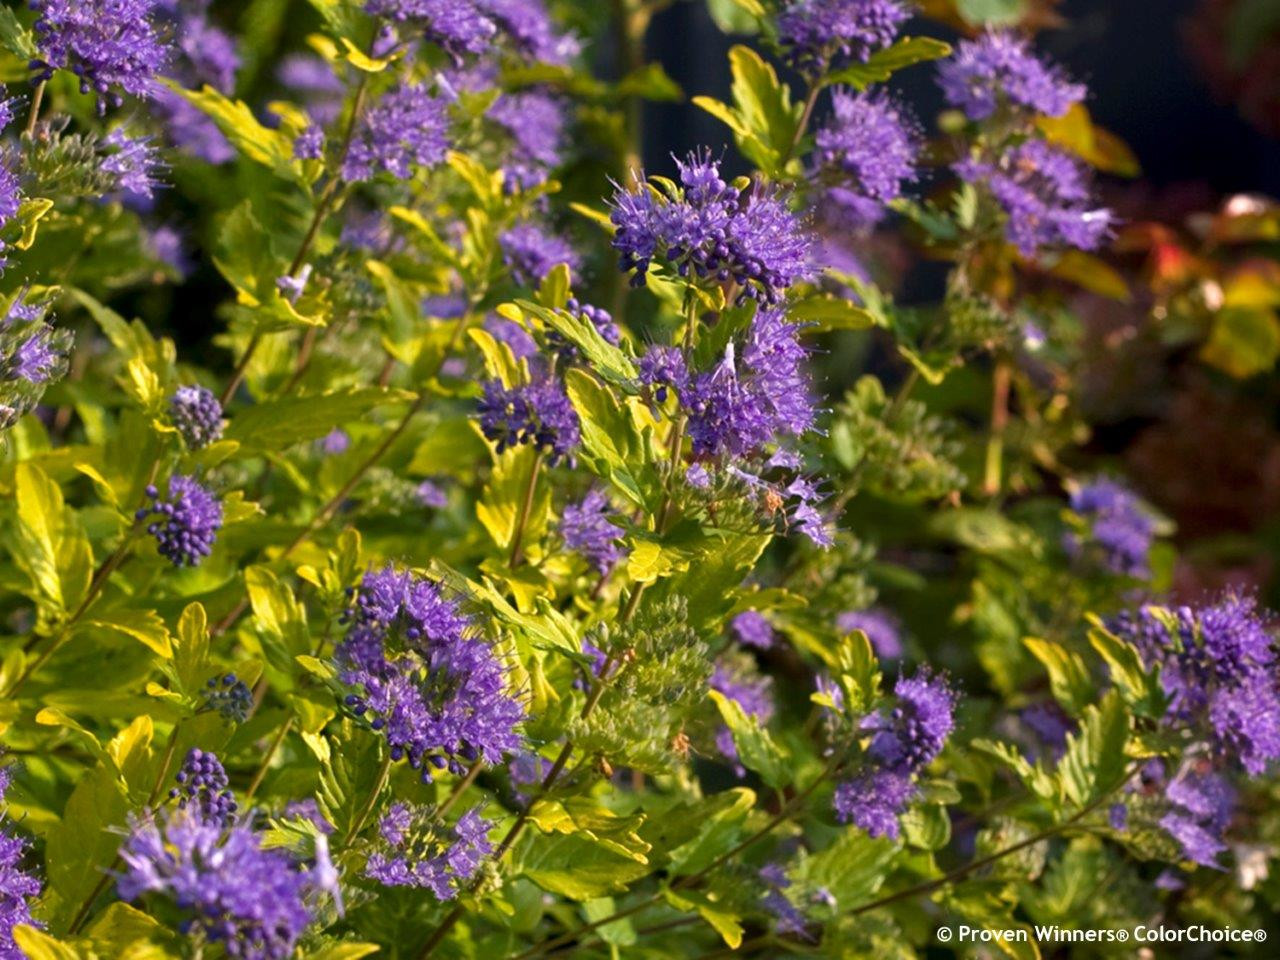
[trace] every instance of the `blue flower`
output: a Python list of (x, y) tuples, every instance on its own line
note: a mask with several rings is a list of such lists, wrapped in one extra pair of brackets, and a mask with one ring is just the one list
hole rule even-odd
[(149, 486), (146, 492), (152, 503), (150, 507), (139, 508), (136, 515), (138, 521), (154, 515), (159, 518), (147, 526), (147, 530), (156, 540), (158, 550), (176, 566), (196, 566), (210, 553), (223, 519), (222, 503), (192, 476), (174, 475), (169, 479), (167, 497), (162, 499), (156, 486)]
[(223, 410), (215, 394), (206, 388), (196, 385), (178, 386), (170, 400), (170, 415), (175, 426), (189, 449), (195, 450), (203, 448), (219, 439), (223, 431)]
[(960, 41), (954, 56), (939, 65), (938, 76), (946, 100), (976, 121), (988, 118), (1003, 104), (1052, 116), (1060, 116), (1085, 97), (1084, 85), (1070, 82), (1060, 70), (1038, 58), (1031, 50), (1027, 41), (1008, 32), (989, 32), (974, 40)]

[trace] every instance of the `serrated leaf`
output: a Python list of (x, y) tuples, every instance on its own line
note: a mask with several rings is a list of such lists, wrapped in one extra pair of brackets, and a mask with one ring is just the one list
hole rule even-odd
[(82, 621), (80, 627), (103, 629), (122, 635), (139, 642), (164, 659), (172, 659), (173, 651), (168, 630), (158, 613), (150, 609), (113, 607), (104, 609), (95, 605), (93, 618)]
[(696, 835), (668, 852), (670, 861), (669, 872), (674, 876), (694, 874), (704, 869), (718, 857), (727, 853), (740, 838), (746, 817), (754, 807), (757, 799), (754, 791), (743, 787), (737, 787), (707, 798), (689, 808), (677, 808), (668, 815), (682, 817), (697, 831)]
[(848, 828), (841, 833), (836, 841), (822, 851), (802, 858), (790, 874), (797, 900), (822, 890), (836, 901), (836, 911), (851, 909), (867, 901), (879, 888), (887, 873), (886, 867), (897, 852), (896, 844), (885, 837), (873, 838), (863, 831), (855, 828)]
[(1029, 637), (1023, 639), (1023, 644), (1044, 666), (1049, 673), (1051, 690), (1055, 699), (1069, 714), (1076, 715), (1088, 705), (1096, 701), (1096, 692), (1084, 660), (1073, 651), (1068, 650), (1056, 642)]
[(1126, 750), (1131, 728), (1131, 718), (1119, 694), (1112, 690), (1097, 706), (1090, 706), (1085, 710), (1077, 732), (1068, 735), (1065, 750), (1057, 771), (1065, 798), (1079, 810), (1119, 783), (1128, 762)]
[(941, 59), (950, 55), (951, 47), (946, 43), (931, 37), (903, 37), (889, 47), (872, 54), (866, 62), (855, 62), (827, 74), (823, 85), (846, 84), (863, 91), (869, 84), (886, 82), (895, 72), (918, 63)]
[(732, 735), (740, 762), (746, 767), (759, 775), (764, 782), (775, 789), (782, 789), (791, 782), (793, 772), (790, 768), (787, 756), (755, 717), (747, 715), (739, 703), (715, 690), (709, 690), (709, 696), (719, 710), (722, 719)]
[(578, 901), (587, 901), (625, 890), (629, 884), (651, 872), (648, 864), (619, 854), (582, 834), (542, 834), (532, 830), (527, 834), (517, 857), (519, 874), (525, 876), (544, 890)]

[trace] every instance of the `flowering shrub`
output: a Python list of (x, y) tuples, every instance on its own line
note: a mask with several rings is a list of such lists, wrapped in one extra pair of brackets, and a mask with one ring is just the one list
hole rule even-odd
[[(1068, 309), (1075, 290), (1126, 291), (1101, 252), (1123, 225), (1095, 195), (1094, 174), (1128, 173), (1128, 152), (1088, 118), (1087, 91), (1020, 34), (978, 24), (952, 50), (906, 0), (716, 0), (714, 15), (752, 39), (729, 51), (730, 99), (694, 98), (725, 133), (643, 170), (636, 161), (641, 101), (684, 96), (656, 64), (643, 64), (644, 35), (664, 0), (619, 0), (610, 25), (596, 4), (534, 0), (80, 0), (39, 0), (0, 13), (7, 91), (0, 105), (0, 430), (0, 740), (0, 957), (278, 958), (806, 955), (904, 958), (935, 949), (940, 924), (1004, 932), (1042, 924), (1126, 930), (1143, 921), (1265, 924), (1275, 887), (1255, 888), (1270, 856), (1280, 728), (1275, 621), (1243, 589), (1172, 600), (1173, 526), (1114, 470), (1080, 451), (1087, 429), (1075, 384), (1088, 362)], [(888, 233), (948, 267), (940, 302), (901, 305), (878, 282), (877, 244)], [(914, 116), (889, 85), (906, 70), (934, 73), (946, 110), (935, 124)], [(628, 69), (607, 81), (587, 69), (612, 28)], [(213, 299), (219, 333), (204, 345), (183, 312)], [(1231, 331), (1214, 331), (1210, 363), (1247, 367)], [(279, 46), (303, 22), (306, 46)]]

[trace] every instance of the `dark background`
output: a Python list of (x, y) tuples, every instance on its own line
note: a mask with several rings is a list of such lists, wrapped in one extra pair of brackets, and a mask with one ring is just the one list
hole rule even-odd
[[(1089, 83), (1089, 105), (1097, 122), (1121, 136), (1138, 154), (1146, 183), (1156, 189), (1192, 182), (1218, 195), (1243, 191), (1280, 195), (1280, 144), (1247, 124), (1233, 104), (1218, 102), (1192, 59), (1186, 34), (1195, 29), (1191, 17), (1197, 5), (1193, 0), (1069, 0), (1058, 8), (1067, 23), (1064, 29), (1043, 31), (1036, 42), (1077, 79)], [(727, 97), (729, 78), (725, 54), (734, 39), (724, 36), (713, 23), (703, 2), (680, 2), (658, 16), (649, 34), (648, 55), (660, 61), (685, 90)], [(686, 103), (648, 105), (645, 116), (645, 158), (648, 166), (663, 170), (670, 165), (668, 153), (683, 152), (699, 144), (724, 144), (725, 128), (703, 111)], [(928, 129), (941, 104), (930, 67), (921, 66), (898, 74), (893, 83)], [(946, 28), (932, 22), (909, 24), (907, 33), (923, 32), (953, 40)]]

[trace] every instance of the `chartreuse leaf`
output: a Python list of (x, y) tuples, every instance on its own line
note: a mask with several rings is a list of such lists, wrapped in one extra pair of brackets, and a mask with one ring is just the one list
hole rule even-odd
[(730, 51), (729, 56), (732, 79), (733, 108), (708, 97), (694, 97), (693, 102), (725, 123), (733, 130), (739, 150), (770, 176), (780, 175), (783, 158), (791, 155), (798, 128), (801, 109), (799, 104), (793, 104), (789, 87), (779, 80), (774, 69), (748, 46), (736, 45)]
[(107, 630), (137, 641), (150, 649), (162, 658), (169, 659), (174, 655), (167, 627), (157, 612), (150, 609), (120, 607), (102, 608), (95, 605), (92, 618), (82, 620), (80, 626), (86, 630), (92, 628)]
[(1119, 693), (1113, 690), (1104, 697), (1100, 704), (1086, 708), (1077, 732), (1068, 735), (1066, 749), (1058, 767), (1058, 775), (1065, 798), (1077, 808), (1082, 808), (1118, 784), (1128, 763), (1126, 749), (1132, 724), (1131, 718)]
[(26, 925), (17, 925), (13, 931), (13, 938), (22, 955), (33, 960), (88, 960), (81, 952), (72, 946), (62, 942), (35, 927)]
[(1023, 755), (1019, 749), (1009, 744), (980, 738), (971, 741), (972, 748), (996, 758), (1012, 770), (1029, 790), (1042, 799), (1048, 801), (1057, 801), (1059, 794), (1058, 780), (1038, 763), (1033, 766)]
[(652, 868), (646, 861), (622, 854), (582, 833), (560, 833), (544, 834), (537, 831), (527, 831), (515, 857), (518, 872), (545, 890), (578, 901), (591, 900), (626, 889), (627, 885), (649, 873)]
[(75, 513), (65, 506), (60, 487), (35, 464), (23, 461), (16, 467), (14, 476), (17, 511), (15, 562), (28, 573), (35, 591), (35, 599), (55, 610), (70, 611), (79, 603), (88, 589), (92, 575), (93, 559), (89, 541)]
[(757, 718), (747, 715), (737, 701), (724, 696), (719, 691), (711, 690), (709, 694), (719, 711), (722, 719), (731, 732), (739, 758), (743, 765), (759, 775), (766, 784), (780, 790), (791, 782), (793, 772), (789, 767), (787, 755), (760, 724)]
[(571, 368), (565, 374), (566, 391), (579, 417), (584, 459), (596, 474), (607, 480), (634, 505), (647, 509), (656, 508), (660, 493), (658, 475), (653, 467), (654, 453), (650, 438), (640, 432), (634, 398), (620, 398), (609, 388), (581, 369)]
[(886, 81), (897, 71), (918, 63), (940, 59), (950, 55), (951, 47), (946, 43), (931, 37), (904, 37), (889, 47), (872, 54), (866, 62), (854, 61), (847, 66), (828, 73), (823, 85), (847, 84), (861, 91), (872, 84)]
[(1091, 614), (1087, 617), (1092, 627), (1088, 634), (1091, 645), (1106, 662), (1111, 681), (1137, 716), (1153, 718), (1162, 716), (1165, 711), (1166, 699), (1160, 679), (1159, 665), (1148, 669), (1136, 648), (1110, 632), (1099, 618)]
[(258, 121), (250, 107), (242, 101), (230, 99), (207, 84), (201, 91), (186, 90), (175, 82), (167, 81), (170, 87), (194, 106), (210, 117), (241, 155), (254, 162), (267, 167), (280, 176), (292, 180), (301, 180), (301, 164), (294, 158), (292, 141), (281, 132), (264, 126)]
[(620, 816), (587, 797), (572, 797), (562, 801), (540, 800), (530, 810), (529, 819), (546, 833), (577, 834), (592, 840), (611, 851), (640, 863), (648, 863), (648, 853), (652, 847), (637, 832), (645, 820), (644, 815)]
[(300, 326), (319, 326), (325, 322), (323, 316), (305, 316), (282, 294), (275, 280), (286, 272), (287, 265), (272, 249), (269, 233), (254, 215), (251, 201), (245, 199), (224, 218), (218, 237), (217, 253), (213, 258), (214, 265), (236, 291), (238, 304), (252, 310), (257, 332), (264, 333), (295, 329)]
[(493, 336), (489, 331), (479, 328), (473, 328), (467, 331), (467, 335), (479, 348), (485, 367), (485, 371), (489, 378), (498, 380), (504, 388), (509, 389), (523, 381), (520, 367), (509, 345)]
[(1069, 714), (1076, 715), (1087, 705), (1096, 701), (1096, 692), (1084, 660), (1077, 654), (1052, 641), (1029, 637), (1023, 639), (1023, 644), (1045, 667), (1049, 674), (1051, 691), (1058, 702)]
[(414, 395), (406, 391), (376, 387), (351, 387), (305, 397), (287, 397), (255, 404), (231, 419), (226, 436), (241, 443), (246, 449), (279, 451), (299, 442), (317, 439), (326, 435), (336, 427), (364, 418), (370, 411), (384, 404), (412, 400)]
[[(606, 341), (593, 324), (582, 318), (563, 310), (553, 310), (521, 299), (515, 303), (518, 309), (533, 316), (563, 336), (577, 347), (594, 370), (607, 380), (617, 384), (633, 383), (638, 373), (630, 358), (618, 347)], [(510, 311), (499, 308), (499, 312), (510, 317)]]
[(713, 893), (701, 891), (694, 892), (684, 891), (677, 893), (666, 887), (663, 891), (663, 896), (670, 905), (676, 909), (686, 912), (696, 911), (721, 937), (728, 947), (735, 950), (742, 944), (743, 930), (739, 915), (729, 906), (714, 897)]
[[(494, 454), (494, 464), (490, 478), (476, 507), (477, 515), (499, 549), (506, 550), (511, 546), (530, 480), (536, 455), (532, 445), (522, 444)], [(546, 481), (536, 484), (524, 527), (523, 542), (531, 551), (536, 551), (537, 545), (547, 528), (551, 498), (550, 486)]]

